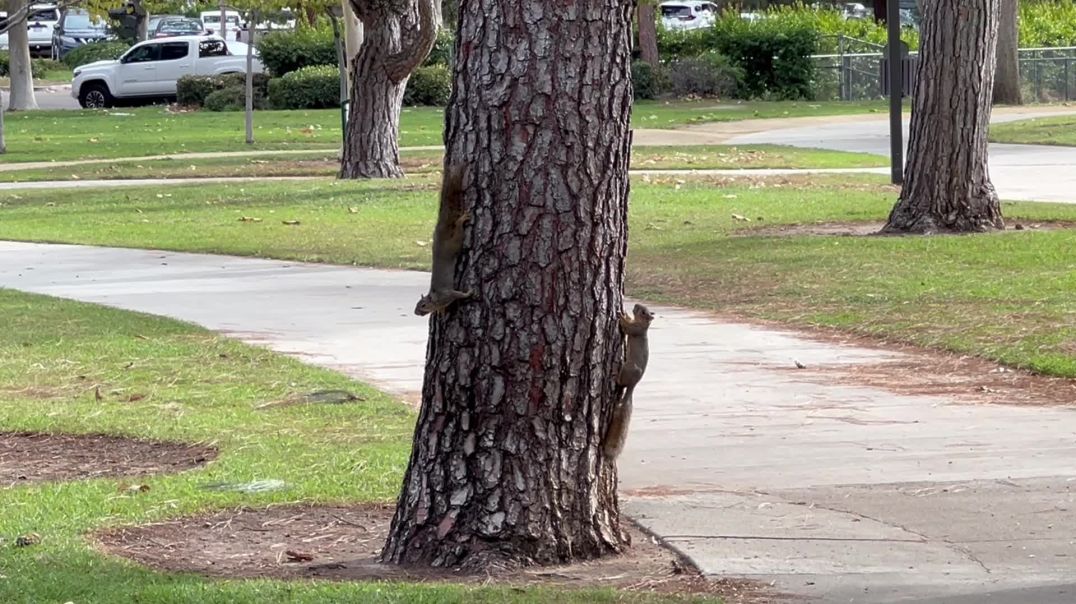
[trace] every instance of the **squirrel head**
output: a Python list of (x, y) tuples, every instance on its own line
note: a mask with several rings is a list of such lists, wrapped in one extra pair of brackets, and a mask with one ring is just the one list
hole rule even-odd
[(419, 316), (424, 316), (436, 310), (429, 295), (423, 295), (418, 302), (415, 308), (415, 314)]
[(644, 321), (647, 325), (653, 320), (654, 316), (652, 312), (645, 306), (641, 304), (635, 304), (633, 308), (634, 317), (636, 321)]

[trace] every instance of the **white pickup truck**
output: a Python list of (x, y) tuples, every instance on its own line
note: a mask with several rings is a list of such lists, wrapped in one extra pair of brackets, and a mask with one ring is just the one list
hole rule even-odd
[[(215, 75), (246, 72), (246, 59), (247, 45), (237, 42), (224, 40), (217, 36), (184, 36), (147, 41), (135, 45), (117, 60), (100, 61), (80, 66), (73, 71), (72, 94), (84, 108), (108, 108), (119, 102), (151, 101), (176, 96), (178, 79), (187, 75)], [(254, 73), (263, 73), (263, 66), (255, 53), (253, 68)]]

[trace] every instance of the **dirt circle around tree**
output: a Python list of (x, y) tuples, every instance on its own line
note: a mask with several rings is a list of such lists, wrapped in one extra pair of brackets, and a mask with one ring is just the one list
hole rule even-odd
[[(863, 237), (882, 236), (881, 231), (886, 223), (878, 221), (856, 222), (843, 222), (839, 221), (772, 225), (762, 226), (766, 223), (764, 217), (753, 219), (749, 217), (736, 215), (746, 226), (733, 232), (733, 236), (742, 237), (783, 237), (818, 236)], [(999, 235), (1020, 232), (1067, 230), (1076, 229), (1076, 222), (1068, 221), (1037, 221), (1015, 220), (1007, 223), (1005, 230), (988, 232), (982, 234)], [(941, 233), (935, 236), (961, 236), (961, 234)]]
[(129, 477), (159, 474), (171, 474), (203, 465), (217, 456), (217, 450), (207, 446), (136, 439), (106, 435), (53, 434), (24, 432), (0, 432), (0, 487), (33, 482), (81, 480), (108, 477)]
[(343, 581), (391, 581), (560, 588), (564, 589), (607, 588), (636, 592), (720, 596), (727, 602), (770, 602), (775, 596), (765, 585), (744, 581), (706, 579), (683, 558), (628, 522), (626, 527), (632, 538), (632, 548), (624, 555), (568, 565), (530, 568), (494, 574), (465, 575), (451, 569), (414, 568), (380, 564), (377, 557), (388, 533), (395, 507), (389, 504), (376, 503), (345, 506), (282, 505), (265, 508), (234, 509), (153, 524), (106, 529), (93, 536), (97, 548), (109, 554), (129, 559), (159, 571), (193, 573), (216, 578), (260, 578)]

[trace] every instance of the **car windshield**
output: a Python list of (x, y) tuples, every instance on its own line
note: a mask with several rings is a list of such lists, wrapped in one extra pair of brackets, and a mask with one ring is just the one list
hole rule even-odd
[[(220, 17), (218, 13), (213, 15), (207, 15), (203, 17), (203, 22), (207, 23), (220, 24)], [(238, 24), (239, 20), (237, 16), (232, 15), (228, 15), (226, 18), (226, 22), (231, 25)]]
[(169, 33), (201, 33), (202, 29), (198, 22), (191, 20), (174, 20), (172, 21), (165, 21), (160, 24), (158, 31)]
[(662, 17), (667, 18), (683, 18), (691, 16), (691, 10), (688, 6), (678, 5), (664, 5), (661, 7), (662, 13)]
[(80, 12), (68, 12), (64, 20), (64, 28), (67, 30), (103, 30), (107, 28), (106, 24), (99, 20), (91, 19), (88, 13)]
[(28, 21), (59, 21), (58, 11), (55, 9), (40, 9), (29, 12)]

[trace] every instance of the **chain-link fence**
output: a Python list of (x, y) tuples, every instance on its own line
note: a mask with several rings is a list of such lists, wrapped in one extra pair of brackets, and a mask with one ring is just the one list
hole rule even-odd
[[(837, 36), (837, 53), (813, 55), (816, 76), (814, 88), (816, 100), (860, 101), (882, 98), (887, 92), (883, 77), (885, 47), (861, 40)], [(1019, 49), (1019, 61), (1024, 99), (1028, 102), (1058, 102), (1076, 100), (1076, 47)], [(917, 53), (910, 53), (905, 64), (909, 79), (914, 86)]]

